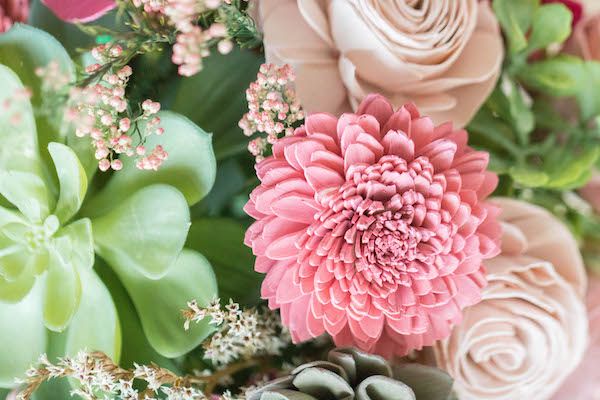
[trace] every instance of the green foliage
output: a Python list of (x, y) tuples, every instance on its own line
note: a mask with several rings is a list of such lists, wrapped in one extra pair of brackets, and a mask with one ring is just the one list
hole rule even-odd
[[(183, 248), (189, 227), (189, 205), (196, 203), (209, 192), (214, 181), (216, 167), (210, 136), (184, 117), (169, 112), (162, 115), (165, 134), (159, 138), (170, 156), (158, 173), (137, 170), (129, 161), (118, 174), (104, 174), (88, 186), (88, 178), (79, 157), (86, 158), (93, 149), (80, 145), (77, 152), (64, 145), (64, 140), (77, 141), (72, 135), (60, 135), (45, 118), (34, 118), (34, 108), (27, 98), (15, 98), (15, 91), (23, 91), (22, 81), (33, 87), (33, 104), (39, 104), (39, 82), (33, 71), (51, 60), (60, 60), (65, 71), (73, 71), (70, 59), (57, 41), (45, 33), (30, 27), (18, 26), (0, 38), (0, 61), (11, 66), (0, 66), (0, 99), (12, 99), (10, 110), (0, 118), (4, 133), (0, 139), (0, 192), (3, 206), (0, 212), (0, 318), (9, 322), (0, 326), (0, 339), (4, 342), (0, 354), (0, 387), (11, 387), (18, 376), (45, 351), (52, 357), (73, 354), (84, 348), (99, 350), (118, 360), (121, 350), (122, 332), (112, 295), (96, 273), (100, 269), (112, 268), (134, 305), (148, 343), (156, 352), (168, 357), (177, 357), (196, 347), (213, 329), (206, 323), (196, 324), (191, 332), (184, 331), (180, 312), (193, 297), (203, 306), (217, 295), (217, 287), (210, 263), (200, 254)], [(51, 398), (64, 389), (48, 387), (45, 398)], [(16, 111), (22, 116), (13, 127), (9, 116)], [(107, 265), (95, 259), (95, 253), (106, 258)]]
[[(255, 22), (247, 13), (243, 5), (246, 1), (234, 0), (228, 5), (222, 5), (219, 10), (219, 15), (217, 19), (226, 26), (229, 36), (234, 39), (241, 48), (256, 48), (262, 44), (262, 35)], [(256, 2), (248, 7), (259, 6)]]
[(236, 50), (226, 56), (215, 54), (206, 59), (203, 70), (191, 78), (183, 78), (174, 83), (172, 90), (174, 94), (168, 96), (173, 99), (170, 105), (171, 109), (188, 117), (194, 122), (214, 135), (214, 147), (216, 156), (218, 160), (235, 155), (245, 154), (248, 141), (237, 124), (247, 110), (247, 102), (245, 96), (245, 91), (250, 83), (256, 79), (256, 74), (263, 59), (261, 55), (247, 50)]
[(468, 126), (471, 133), (471, 143), (491, 153), (491, 168), (503, 175), (500, 192), (510, 195), (518, 188), (534, 188), (538, 190), (568, 190), (582, 186), (589, 179), (592, 168), (600, 156), (600, 135), (591, 120), (600, 113), (600, 63), (584, 61), (577, 57), (565, 55), (552, 56), (549, 50), (561, 45), (570, 36), (572, 17), (571, 13), (563, 4), (552, 4), (540, 5), (538, 1), (495, 0), (493, 5), (508, 42), (509, 49), (501, 78), (495, 90)]
[(514, 54), (527, 48), (527, 42), (526, 35), (531, 25), (533, 17), (539, 5), (539, 0), (494, 0), (493, 4), (493, 8), (505, 34), (509, 44), (510, 52)]
[(226, 300), (231, 298), (235, 301), (245, 305), (255, 305), (260, 298), (259, 289), (262, 275), (254, 271), (254, 257), (249, 248), (243, 245), (244, 233), (245, 229), (234, 220), (225, 218), (201, 218), (193, 221), (187, 241), (187, 246), (200, 252), (206, 256), (213, 266), (217, 279), (221, 298)]

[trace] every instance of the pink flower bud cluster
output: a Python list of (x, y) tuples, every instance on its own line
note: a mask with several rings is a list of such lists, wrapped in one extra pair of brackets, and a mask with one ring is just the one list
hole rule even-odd
[(44, 91), (51, 91), (55, 92), (59, 91), (64, 88), (70, 83), (70, 79), (69, 75), (62, 71), (57, 61), (53, 60), (44, 67), (37, 67), (35, 70), (35, 74), (41, 79), (42, 89)]
[(245, 114), (238, 124), (246, 136), (251, 136), (256, 133), (267, 133), (267, 138), (260, 140), (256, 139), (250, 142), (248, 149), (259, 160), (263, 158), (263, 154), (267, 148), (267, 143), (274, 144), (281, 135), (290, 136), (294, 131), (294, 124), (304, 119), (304, 113), (297, 98), (293, 83), (296, 77), (290, 65), (277, 66), (272, 64), (263, 64), (260, 68), (256, 81), (252, 83), (246, 91), (246, 97), (248, 102), (249, 112)]
[(172, 60), (174, 64), (179, 65), (178, 71), (181, 76), (193, 76), (201, 70), (202, 66), (202, 59), (210, 54), (210, 46), (213, 41), (218, 40), (217, 49), (222, 54), (228, 54), (233, 48), (233, 43), (225, 37), (227, 33), (225, 26), (219, 23), (214, 23), (208, 29), (203, 30), (198, 26), (194, 26), (188, 31), (182, 31), (177, 35), (173, 50)]
[(14, 90), (11, 96), (5, 98), (0, 104), (0, 125), (7, 124), (10, 126), (15, 127), (23, 121), (23, 116), (22, 112), (24, 103), (28, 103), (32, 96), (31, 88), (25, 87)]
[(223, 3), (231, 4), (225, 0), (133, 0), (134, 6), (143, 8), (146, 13), (161, 14), (167, 19), (169, 25), (174, 26), (177, 31), (176, 42), (173, 46), (173, 52), (172, 59), (173, 63), (179, 66), (178, 71), (181, 76), (193, 76), (202, 69), (202, 59), (210, 54), (210, 47), (216, 43), (218, 51), (222, 54), (228, 54), (233, 48), (233, 43), (227, 36), (227, 30), (225, 26), (216, 22), (206, 29), (202, 29), (197, 23), (202, 13), (218, 9)]
[[(89, 136), (95, 149), (95, 157), (98, 161), (100, 170), (104, 171), (111, 169), (117, 171), (123, 168), (123, 162), (117, 156), (137, 157), (136, 164), (139, 169), (148, 169), (157, 170), (163, 161), (167, 159), (167, 154), (161, 146), (157, 146), (148, 154), (143, 144), (148, 136), (153, 134), (160, 135), (165, 131), (159, 126), (160, 118), (156, 115), (160, 109), (160, 103), (149, 100), (142, 102), (140, 114), (135, 118), (130, 116), (129, 107), (125, 94), (127, 84), (132, 73), (132, 68), (127, 65), (115, 71), (111, 70), (102, 77), (103, 82), (84, 87), (75, 87), (71, 89), (65, 117), (75, 128), (75, 132), (78, 137)], [(105, 62), (112, 57), (118, 57), (118, 46), (102, 45), (95, 48), (92, 52), (93, 57), (100, 62), (87, 69), (88, 73), (92, 73), (103, 67), (100, 63)], [(139, 126), (140, 121), (145, 123), (145, 128), (142, 132)]]
[(146, 13), (155, 14), (164, 14), (165, 10), (165, 0), (132, 0), (132, 2), (135, 7), (142, 8)]

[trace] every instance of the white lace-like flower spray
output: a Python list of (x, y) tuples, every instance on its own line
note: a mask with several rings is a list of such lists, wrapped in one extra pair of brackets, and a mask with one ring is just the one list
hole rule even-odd
[(228, 304), (222, 307), (219, 299), (215, 299), (205, 308), (200, 308), (195, 300), (188, 302), (188, 309), (183, 312), (186, 319), (184, 327), (187, 330), (192, 322), (198, 322), (210, 317), (209, 323), (217, 327), (217, 331), (204, 345), (205, 352), (204, 357), (209, 360), (216, 366), (223, 366), (240, 359), (247, 359), (259, 354), (270, 355), (279, 355), (282, 349), (290, 343), (289, 333), (283, 328), (277, 315), (267, 310), (248, 309), (244, 310), (236, 303), (230, 300)]

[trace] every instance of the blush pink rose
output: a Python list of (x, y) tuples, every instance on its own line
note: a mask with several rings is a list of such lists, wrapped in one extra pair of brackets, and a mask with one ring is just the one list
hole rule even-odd
[(83, 23), (93, 21), (99, 18), (117, 6), (115, 0), (42, 0), (43, 3), (49, 8), (61, 19), (68, 22), (78, 22)]
[(0, 33), (6, 31), (16, 22), (26, 22), (28, 17), (29, 11), (29, 4), (28, 0), (0, 0)]
[(587, 299), (587, 305), (589, 322), (590, 338), (590, 343), (582, 362), (566, 381), (558, 392), (552, 399), (555, 400), (596, 400), (600, 399), (600, 308), (600, 277), (596, 276), (591, 276)]
[(503, 59), (503, 43), (497, 22), (488, 1), (468, 0), (459, 1), (453, 0), (420, 1), (412, 0), (366, 0), (362, 1), (320, 0), (258, 0), (260, 22), (264, 31), (264, 43), (267, 62), (277, 64), (287, 63), (293, 66), (297, 75), (296, 86), (301, 103), (308, 112), (330, 112), (335, 114), (355, 110), (368, 93), (378, 92), (387, 96), (394, 105), (398, 106), (410, 101), (437, 123), (452, 121), (458, 126), (465, 126), (493, 90)]
[(503, 227), (501, 255), (486, 261), (488, 286), (484, 289), (481, 302), (465, 310), (463, 322), (455, 328), (450, 337), (436, 344), (434, 348), (439, 366), (453, 376), (455, 390), (461, 400), (550, 399), (582, 359), (588, 343), (588, 328), (585, 306), (582, 300), (586, 290), (587, 278), (581, 255), (576, 242), (568, 228), (545, 210), (525, 202), (509, 199), (495, 199), (495, 203), (502, 208), (501, 219)]
[(461, 309), (479, 302), (481, 289), (486, 283), (482, 261), (498, 254), (500, 229), (496, 219), (499, 210), (484, 201), (497, 185), (497, 176), (486, 170), (489, 154), (471, 149), (467, 144), (467, 131), (453, 129), (451, 122), (436, 127), (430, 118), (421, 116), (414, 105), (408, 104), (395, 111), (389, 101), (380, 95), (369, 95), (359, 106), (356, 114), (343, 114), (339, 118), (324, 113), (308, 115), (304, 126), (296, 130), (295, 135), (279, 140), (273, 147), (273, 155), (255, 165), (261, 183), (251, 194), (244, 210), (257, 221), (247, 230), (245, 242), (257, 256), (255, 270), (267, 274), (262, 285), (262, 295), (273, 309), (280, 308), (282, 321), (288, 327), (295, 343), (328, 333), (338, 346), (352, 346), (389, 357), (427, 346), (449, 335), (452, 326), (461, 321)]

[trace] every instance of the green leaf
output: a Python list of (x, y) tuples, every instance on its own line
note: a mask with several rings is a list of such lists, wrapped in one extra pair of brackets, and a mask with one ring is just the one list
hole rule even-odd
[(515, 82), (505, 73), (501, 78), (497, 88), (494, 91), (492, 95), (488, 100), (488, 106), (493, 109), (495, 113), (503, 119), (510, 123), (517, 134), (518, 142), (521, 146), (528, 145), (529, 137), (535, 126), (535, 118), (530, 106), (532, 102), (529, 96), (519, 84)]
[(592, 147), (586, 149), (569, 163), (562, 164), (562, 168), (556, 170), (550, 175), (550, 179), (546, 186), (552, 188), (565, 190), (576, 188), (578, 184), (582, 185), (587, 182), (587, 177), (591, 175), (592, 169), (594, 165), (600, 156), (600, 148), (596, 147)]
[(178, 357), (190, 351), (201, 343), (215, 329), (205, 321), (192, 324), (189, 331), (185, 331), (183, 327), (184, 321), (180, 311), (185, 309), (188, 301), (196, 299), (201, 306), (206, 306), (213, 298), (217, 297), (217, 283), (212, 269), (208, 261), (201, 254), (184, 248), (173, 267), (169, 269), (166, 275), (159, 279), (150, 279), (134, 270), (120, 266), (113, 266), (113, 270), (119, 277), (137, 309), (144, 331), (149, 342), (156, 351), (163, 356), (171, 358)]
[(238, 160), (231, 158), (218, 164), (216, 179), (214, 187), (208, 195), (192, 208), (192, 217), (201, 216), (216, 216), (231, 208), (234, 197), (247, 187), (248, 176), (255, 173), (252, 168), (242, 168), (239, 164)]
[(70, 259), (77, 270), (90, 269), (94, 266), (94, 246), (91, 220), (84, 218), (68, 225), (67, 227), (60, 230), (57, 235), (58, 238), (64, 238), (69, 241), (68, 249), (71, 251)]
[(61, 222), (65, 223), (78, 211), (84, 199), (87, 189), (87, 178), (84, 170), (75, 153), (68, 147), (59, 143), (49, 143), (48, 149), (54, 162), (59, 182), (60, 192), (59, 197), (54, 212)]
[(92, 221), (96, 251), (102, 257), (112, 266), (126, 268), (154, 279), (162, 277), (174, 263), (183, 247), (190, 225), (189, 209), (183, 195), (177, 190), (170, 186), (164, 185), (152, 185), (139, 191), (130, 197), (119, 203), (110, 213)]
[(186, 116), (209, 132), (214, 132), (214, 149), (218, 160), (234, 155), (247, 153), (248, 138), (244, 136), (237, 124), (248, 108), (245, 92), (251, 82), (255, 80), (259, 67), (265, 61), (259, 52), (235, 49), (229, 54), (225, 55), (215, 54), (205, 60), (202, 71), (191, 78), (178, 79), (171, 85), (175, 94), (170, 109)]
[(93, 351), (101, 351), (110, 356), (113, 361), (118, 362), (121, 350), (121, 332), (116, 308), (108, 290), (93, 270), (82, 270), (79, 274), (81, 281), (83, 295), (78, 309), (64, 335), (64, 345), (63, 354), (73, 356), (82, 350)]
[(173, 186), (183, 193), (189, 205), (193, 205), (205, 196), (211, 189), (215, 179), (216, 171), (216, 163), (211, 144), (211, 135), (205, 132), (186, 118), (171, 112), (160, 112), (161, 125), (166, 132), (160, 136), (153, 135), (147, 138), (146, 148), (151, 149), (156, 145), (162, 145), (169, 155), (158, 171), (144, 171), (137, 169), (133, 158), (127, 158), (123, 160), (124, 167), (110, 179), (102, 192), (95, 196), (86, 203), (84, 213), (90, 216), (97, 216), (103, 214), (113, 206), (119, 204), (136, 191), (152, 184), (161, 183)]
[[(0, 62), (13, 70), (21, 79), (24, 85), (32, 89), (34, 94), (32, 99), (33, 105), (37, 107), (42, 104), (41, 87), (41, 80), (35, 75), (35, 69), (39, 67), (45, 67), (51, 62), (57, 62), (61, 71), (69, 76), (74, 80), (74, 66), (69, 56), (61, 44), (53, 37), (44, 31), (22, 24), (15, 24), (10, 30), (0, 36)], [(59, 125), (42, 116), (37, 118), (38, 136), (40, 151), (45, 161), (49, 164), (50, 160), (45, 150), (50, 141), (60, 142)]]
[[(5, 129), (0, 136), (0, 171), (15, 170), (40, 175), (40, 163), (36, 127), (32, 106), (29, 100), (15, 100), (15, 94), (23, 91), (24, 87), (19, 78), (12, 70), (0, 64), (0, 103), (4, 104), (8, 101), (12, 104), (11, 108), (2, 112), (0, 120)], [(19, 117), (14, 120), (10, 120), (16, 113)]]
[(15, 386), (15, 377), (24, 377), (26, 371), (39, 357), (46, 349), (46, 331), (43, 324), (42, 305), (42, 289), (39, 282), (20, 303), (12, 304), (0, 303), (0, 343), (3, 343), (0, 347), (0, 387), (9, 388)]
[(580, 58), (564, 55), (525, 65), (519, 71), (519, 77), (525, 84), (543, 92), (545, 94), (556, 97), (577, 95), (582, 87), (582, 78), (586, 74), (583, 63)]
[(76, 311), (80, 301), (82, 291), (80, 279), (79, 275), (70, 261), (64, 258), (63, 254), (67, 252), (64, 240), (57, 240), (56, 243), (57, 248), (50, 249), (50, 259), (46, 279), (46, 288), (44, 298), (44, 314), (43, 319), (47, 328), (53, 331), (60, 332), (66, 328)]
[(96, 161), (94, 147), (90, 137), (85, 137), (81, 138), (76, 136), (74, 132), (68, 132), (66, 138), (66, 144), (76, 155), (83, 168), (89, 182), (92, 180), (98, 170), (98, 159)]
[(575, 95), (579, 106), (582, 120), (587, 121), (599, 115), (600, 115), (600, 63), (596, 61), (587, 61), (583, 63), (583, 73), (580, 78), (582, 82), (580, 89)]
[(118, 277), (102, 259), (97, 258), (94, 269), (108, 289), (117, 310), (122, 334), (122, 347), (119, 365), (125, 368), (132, 368), (134, 363), (143, 364), (148, 364), (153, 363), (177, 373), (181, 372), (175, 363), (171, 360), (160, 355), (152, 348), (145, 335), (139, 318), (136, 310), (130, 298)]
[(513, 54), (523, 50), (527, 47), (527, 40), (526, 35), (532, 22), (535, 11), (539, 8), (539, 0), (493, 0), (493, 8), (497, 18), (506, 36), (509, 43), (509, 50)]
[(0, 302), (16, 303), (22, 300), (30, 291), (34, 284), (36, 279), (34, 275), (25, 271), (13, 281), (9, 281), (0, 276)]
[(404, 364), (394, 367), (394, 377), (406, 384), (414, 391), (417, 399), (438, 400), (448, 400), (452, 393), (453, 380), (447, 373), (440, 369), (420, 364)]
[(549, 179), (548, 175), (544, 172), (532, 169), (525, 167), (511, 167), (509, 171), (510, 176), (514, 179), (516, 183), (520, 184), (526, 187), (542, 187), (547, 184)]
[(231, 298), (235, 301), (247, 305), (256, 305), (260, 299), (260, 286), (263, 276), (254, 271), (254, 257), (250, 249), (244, 245), (244, 228), (234, 220), (225, 218), (206, 218), (194, 220), (189, 233), (186, 246), (202, 253), (212, 263), (219, 286), (219, 292), (222, 298), (227, 299)]
[(21, 211), (31, 222), (40, 223), (49, 215), (50, 206), (49, 203), (50, 198), (43, 180), (38, 176), (27, 172), (11, 171), (0, 171), (0, 194)]
[(552, 44), (559, 44), (564, 42), (571, 34), (571, 25), (573, 17), (572, 12), (563, 4), (557, 3), (544, 5), (538, 8), (535, 13), (532, 24), (531, 34), (529, 38), (528, 51), (531, 51), (544, 48)]

